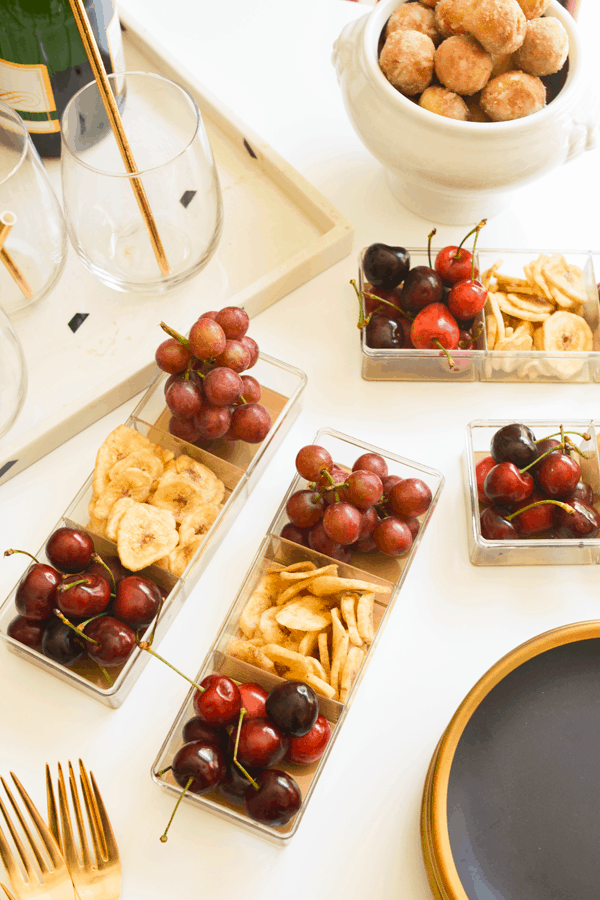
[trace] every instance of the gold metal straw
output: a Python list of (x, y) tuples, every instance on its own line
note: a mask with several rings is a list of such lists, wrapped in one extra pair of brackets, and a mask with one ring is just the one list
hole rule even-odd
[(31, 297), (34, 292), (6, 249), (5, 250), (4, 244), (12, 227), (16, 224), (17, 219), (15, 214), (7, 210), (0, 214), (0, 260), (4, 265), (26, 298)]
[(166, 275), (170, 274), (170, 269), (146, 194), (137, 170), (135, 163), (125, 132), (116, 102), (109, 83), (104, 65), (99, 52), (84, 5), (82, 0), (69, 0), (70, 5), (108, 117), (127, 172), (135, 176), (130, 181), (147, 229), (161, 274)]

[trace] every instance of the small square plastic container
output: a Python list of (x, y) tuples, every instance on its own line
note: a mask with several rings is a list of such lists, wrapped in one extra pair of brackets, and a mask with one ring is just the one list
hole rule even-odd
[[(463, 464), (463, 474), (464, 492), (467, 520), (468, 547), (470, 562), (477, 566), (571, 565), (596, 564), (600, 561), (600, 538), (578, 540), (574, 539), (561, 539), (545, 534), (512, 540), (488, 540), (481, 535), (480, 515), (484, 507), (479, 501), (477, 489), (475, 467), (484, 458), (490, 455), (490, 442), (496, 431), (515, 420), (476, 420), (467, 425)], [(578, 421), (544, 421), (524, 421), (538, 440), (559, 433), (562, 424), (565, 431), (589, 435), (589, 441), (570, 433), (571, 438), (586, 457), (577, 456), (581, 469), (581, 478), (590, 485), (594, 494), (594, 507), (600, 511), (600, 461), (598, 452), (597, 433), (594, 423), (588, 420)]]
[[(283, 680), (279, 675), (269, 673), (228, 653), (229, 641), (238, 635), (238, 626), (241, 614), (267, 567), (275, 563), (285, 566), (308, 560), (318, 568), (336, 562), (339, 576), (369, 581), (389, 588), (389, 593), (376, 594), (373, 615), (375, 634), (349, 692), (345, 703), (319, 695), (320, 711), (332, 725), (332, 735), (322, 759), (308, 766), (297, 766), (286, 762), (278, 763), (277, 767), (289, 772), (298, 783), (302, 794), (302, 804), (296, 816), (283, 827), (271, 827), (254, 821), (244, 814), (243, 809), (228, 802), (216, 791), (201, 797), (187, 793), (184, 800), (279, 845), (286, 844), (296, 832), (347, 714), (391, 612), (423, 534), (438, 501), (444, 480), (441, 473), (327, 429), (322, 429), (312, 442), (327, 448), (337, 464), (349, 466), (364, 452), (377, 452), (387, 460), (391, 474), (423, 478), (432, 489), (432, 501), (409, 553), (401, 559), (383, 558), (380, 553), (355, 555), (349, 564), (333, 560), (329, 557), (280, 537), (279, 533), (286, 521), (285, 505), (290, 494), (305, 484), (301, 478), (294, 479), (242, 584), (239, 592), (196, 678), (196, 684), (213, 671), (224, 674), (239, 683), (253, 682), (262, 685), (267, 691)], [(177, 715), (152, 767), (151, 776), (156, 783), (177, 797), (183, 792), (168, 769), (183, 742), (182, 729), (186, 721), (194, 715), (192, 689)]]
[[(85, 656), (70, 667), (66, 667), (8, 635), (8, 627), (18, 613), (15, 606), (17, 584), (0, 608), (0, 637), (11, 651), (68, 684), (108, 706), (116, 708), (121, 705), (150, 658), (148, 653), (136, 647), (127, 661), (122, 665), (108, 670), (113, 683), (107, 681), (99, 666)], [(158, 644), (179, 611), (185, 598), (182, 581), (158, 566), (152, 565), (138, 573), (153, 581), (168, 594), (163, 603), (157, 625), (154, 644)], [(116, 545), (83, 528), (93, 539), (96, 552), (103, 557), (117, 556)], [(81, 527), (69, 518), (62, 518), (50, 534), (62, 527)], [(38, 562), (49, 564), (44, 544), (35, 555)], [(147, 633), (153, 630), (150, 624)]]
[[(168, 432), (169, 413), (164, 402), (164, 384), (168, 377), (165, 373), (159, 374), (125, 424), (177, 455), (185, 454), (206, 465), (222, 480), (225, 486), (225, 496), (222, 509), (180, 577), (176, 577), (155, 564), (148, 570), (156, 574), (156, 581), (170, 590), (169, 597), (163, 606), (154, 642), (155, 647), (203, 572), (300, 411), (306, 376), (302, 371), (262, 354), (252, 372), (262, 386), (261, 402), (271, 414), (273, 425), (265, 440), (259, 444), (223, 441), (214, 442), (209, 451), (176, 438)], [(0, 639), (5, 640), (11, 650), (19, 654), (109, 706), (117, 707), (122, 703), (141, 672), (148, 654), (137, 649), (117, 676), (114, 685), (109, 686), (96, 666), (80, 663), (69, 669), (59, 665), (8, 636), (7, 627), (17, 613), (14, 604), (15, 588), (0, 608)], [(89, 503), (92, 497), (92, 474), (68, 506), (63, 517), (64, 523), (91, 533), (96, 545), (110, 555), (117, 555), (116, 546), (90, 529)]]
[[(489, 348), (485, 329), (479, 320), (480, 333), (474, 350), (452, 350), (451, 355), (455, 364), (451, 368), (445, 355), (439, 350), (400, 349), (396, 350), (375, 349), (367, 346), (365, 331), (361, 329), (362, 376), (364, 380), (425, 381), (482, 381), (548, 383), (592, 383), (600, 380), (600, 308), (593, 262), (591, 253), (554, 250), (530, 250), (524, 251), (477, 248), (476, 263), (481, 274), (497, 262), (502, 261), (501, 272), (523, 278), (523, 266), (543, 255), (561, 254), (569, 264), (577, 265), (583, 272), (587, 301), (582, 307), (583, 317), (591, 328), (594, 337), (593, 350), (583, 352), (535, 350), (522, 351), (512, 350), (496, 351)], [(411, 267), (430, 264), (426, 248), (408, 248), (411, 259)], [(364, 249), (359, 256), (359, 285), (361, 289), (364, 282), (362, 267)], [(440, 248), (432, 248), (431, 257), (433, 261)]]

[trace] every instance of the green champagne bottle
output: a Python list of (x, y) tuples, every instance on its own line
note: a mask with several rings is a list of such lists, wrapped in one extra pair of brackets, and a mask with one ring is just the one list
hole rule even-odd
[[(0, 99), (21, 114), (36, 147), (42, 156), (55, 157), (60, 156), (60, 118), (68, 101), (83, 86), (94, 79), (68, 0), (0, 0)], [(107, 73), (124, 73), (124, 60), (120, 25), (114, 0), (85, 0), (85, 6)]]

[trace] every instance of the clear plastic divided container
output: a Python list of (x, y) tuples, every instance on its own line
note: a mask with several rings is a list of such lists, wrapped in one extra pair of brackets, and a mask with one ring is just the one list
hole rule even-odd
[[(275, 564), (285, 566), (308, 560), (318, 568), (335, 562), (340, 577), (357, 579), (386, 587), (389, 592), (376, 594), (373, 612), (374, 636), (344, 703), (319, 695), (320, 711), (332, 725), (332, 735), (324, 755), (316, 762), (307, 766), (298, 766), (284, 761), (276, 766), (290, 773), (301, 789), (302, 803), (299, 811), (289, 823), (280, 827), (271, 827), (252, 820), (238, 807), (224, 799), (217, 790), (203, 796), (187, 793), (184, 800), (278, 844), (284, 844), (295, 834), (346, 716), (379, 640), (440, 495), (445, 480), (440, 472), (358, 441), (329, 429), (323, 429), (317, 433), (313, 442), (328, 449), (336, 463), (350, 467), (356, 458), (366, 452), (377, 452), (386, 459), (391, 474), (420, 478), (428, 484), (432, 493), (432, 502), (427, 512), (420, 518), (421, 526), (409, 552), (402, 558), (383, 557), (380, 553), (354, 555), (350, 563), (343, 563), (280, 537), (280, 530), (286, 522), (285, 505), (290, 494), (307, 484), (298, 477), (293, 480), (229, 611), (221, 628), (196, 677), (196, 684), (212, 672), (223, 673), (239, 683), (253, 682), (262, 685), (267, 691), (283, 680), (278, 674), (273, 674), (228, 653), (228, 644), (237, 637), (240, 616), (266, 569)], [(182, 730), (186, 721), (194, 715), (192, 689), (178, 713), (152, 767), (151, 776), (156, 783), (177, 797), (182, 793), (182, 789), (167, 769), (183, 743)]]
[[(185, 454), (207, 466), (224, 482), (225, 494), (222, 509), (179, 578), (155, 564), (149, 568), (149, 577), (170, 591), (160, 615), (155, 640), (156, 646), (208, 564), (216, 550), (300, 411), (306, 376), (300, 370), (262, 354), (252, 372), (263, 388), (261, 402), (269, 411), (273, 421), (272, 429), (262, 443), (252, 445), (239, 442), (214, 441), (209, 451), (183, 441), (168, 433), (169, 413), (164, 404), (164, 384), (168, 376), (163, 373), (159, 374), (125, 424), (177, 455)], [(8, 636), (8, 625), (17, 614), (14, 603), (16, 586), (0, 608), (0, 638), (15, 652), (109, 706), (119, 707), (144, 668), (148, 654), (136, 648), (121, 670), (115, 671), (114, 684), (110, 685), (96, 666), (88, 662), (66, 668)], [(91, 475), (69, 505), (57, 528), (64, 524), (82, 529), (92, 536), (98, 553), (117, 556), (116, 545), (92, 529), (88, 508), (92, 495), (92, 479)], [(44, 562), (43, 547), (37, 558)]]
[[(475, 468), (480, 461), (490, 454), (490, 442), (496, 431), (515, 420), (476, 420), (467, 425), (465, 446), (463, 458), (464, 492), (467, 520), (467, 527), (469, 558), (472, 565), (483, 566), (562, 565), (595, 564), (600, 562), (600, 536), (593, 539), (560, 539), (548, 533), (512, 540), (488, 540), (481, 535), (480, 516), (484, 507), (478, 499)], [(565, 432), (576, 432), (569, 435), (586, 457), (577, 456), (581, 469), (581, 478), (591, 486), (594, 496), (594, 507), (600, 512), (600, 463), (597, 438), (597, 428), (591, 420), (575, 421), (568, 420), (558, 421), (524, 421), (538, 440), (550, 436), (556, 436), (563, 425)], [(589, 435), (589, 441), (579, 437), (576, 433)]]
[[(477, 248), (476, 263), (481, 274), (501, 260), (500, 273), (524, 279), (523, 267), (542, 256), (562, 255), (568, 263), (582, 270), (587, 301), (579, 307), (593, 335), (593, 349), (584, 351), (493, 349), (488, 338), (482, 315), (475, 322), (480, 333), (474, 350), (451, 350), (454, 365), (452, 368), (442, 350), (394, 349), (375, 349), (367, 346), (365, 331), (361, 329), (362, 376), (364, 380), (383, 381), (483, 381), (545, 383), (592, 383), (600, 380), (600, 308), (592, 255), (587, 252), (573, 252), (565, 250), (527, 250), (483, 249)], [(419, 265), (429, 266), (427, 248), (408, 248), (412, 267)], [(359, 287), (363, 287), (364, 279), (362, 268), (363, 250), (359, 257)], [(432, 248), (432, 262), (440, 248)], [(506, 319), (510, 327), (514, 327), (516, 320)]]

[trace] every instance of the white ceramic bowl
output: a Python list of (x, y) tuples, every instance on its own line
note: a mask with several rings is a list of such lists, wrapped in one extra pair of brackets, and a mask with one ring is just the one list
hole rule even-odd
[(491, 123), (463, 122), (443, 117), (423, 109), (397, 91), (387, 80), (379, 68), (377, 50), (381, 33), (389, 16), (404, 0), (381, 0), (372, 12), (346, 26), (334, 45), (333, 59), (348, 115), (358, 135), (367, 148), (385, 168), (391, 189), (401, 203), (417, 214), (438, 223), (473, 223), (484, 217), (490, 218), (507, 205), (512, 190), (539, 177), (596, 145), (598, 139), (599, 105), (584, 77), (581, 45), (574, 20), (556, 0), (552, 0), (546, 14), (556, 17), (564, 26), (569, 36), (569, 69), (566, 82), (559, 94), (543, 110), (519, 120)]

